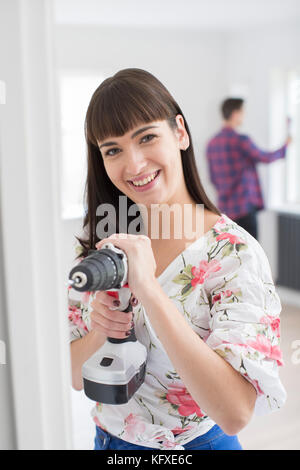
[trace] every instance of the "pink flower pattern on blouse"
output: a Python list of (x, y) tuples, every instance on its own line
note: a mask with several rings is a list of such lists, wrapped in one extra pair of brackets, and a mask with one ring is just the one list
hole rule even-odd
[(248, 345), (260, 352), (264, 353), (266, 357), (268, 357), (276, 360), (279, 366), (283, 365), (282, 358), (282, 353), (278, 345), (272, 346), (270, 340), (263, 335), (262, 334), (258, 334), (255, 340), (256, 341), (251, 340), (246, 342)]
[(81, 313), (80, 308), (73, 306), (69, 306), (68, 309), (69, 309), (69, 313), (68, 318), (71, 323), (81, 328), (86, 332), (88, 332), (88, 329), (85, 323), (82, 318), (82, 314)]
[[(261, 415), (280, 409), (286, 401), (286, 392), (279, 378), (279, 367), (284, 364), (280, 347), (280, 320), (281, 304), (273, 282), (270, 266), (264, 251), (258, 242), (241, 227), (223, 213), (212, 229), (182, 252), (167, 268), (159, 279), (160, 284), (191, 327), (204, 342), (249, 381), (253, 384), (257, 394), (254, 414)], [(112, 434), (134, 444), (153, 448), (183, 450), (183, 445), (210, 430), (216, 424), (193, 399), (176, 371), (154, 329), (142, 304), (133, 307), (133, 315), (136, 337), (148, 350), (145, 381), (129, 402), (120, 406), (97, 403), (92, 412), (95, 423)], [(75, 340), (85, 335), (90, 329), (91, 302), (94, 296), (93, 292), (79, 295), (69, 288), (69, 307), (70, 340)]]
[(169, 402), (173, 404), (178, 405), (178, 413), (183, 416), (189, 416), (195, 413), (198, 416), (202, 417), (204, 414), (201, 410), (197, 404), (193, 399), (185, 387), (175, 385), (171, 385), (168, 389), (168, 394), (167, 392), (166, 398)]
[(211, 273), (218, 271), (221, 267), (218, 261), (214, 260), (210, 262), (204, 261), (206, 260), (201, 260), (199, 264), (199, 267), (193, 266), (191, 269), (192, 275), (194, 276), (192, 280), (191, 281), (192, 286), (194, 287), (198, 284), (203, 284), (205, 279), (209, 277)]
[(136, 416), (131, 413), (130, 413), (125, 420), (125, 429), (124, 439), (130, 439), (128, 440), (134, 439), (135, 435), (138, 433), (143, 433), (145, 429), (145, 423), (141, 420), (139, 416)]
[(260, 320), (261, 323), (265, 323), (267, 325), (271, 325), (272, 330), (275, 332), (277, 337), (279, 338), (280, 336), (280, 320), (277, 316), (276, 318), (269, 315), (263, 316)]
[(238, 237), (232, 234), (228, 233), (224, 232), (226, 233), (222, 233), (216, 237), (216, 241), (227, 240), (233, 245), (236, 244), (244, 244), (244, 241)]

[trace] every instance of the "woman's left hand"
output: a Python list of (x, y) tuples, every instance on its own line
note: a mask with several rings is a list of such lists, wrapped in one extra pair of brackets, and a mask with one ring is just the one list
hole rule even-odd
[(110, 237), (103, 239), (96, 244), (96, 248), (99, 249), (106, 243), (111, 243), (125, 252), (128, 259), (128, 285), (133, 295), (142, 302), (143, 294), (144, 290), (150, 288), (150, 284), (157, 282), (155, 277), (156, 267), (156, 263), (152, 249), (150, 238), (144, 235), (120, 234), (112, 234)]

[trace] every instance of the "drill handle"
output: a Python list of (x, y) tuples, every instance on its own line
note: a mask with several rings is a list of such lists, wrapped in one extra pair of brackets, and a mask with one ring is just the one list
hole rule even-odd
[[(135, 334), (134, 327), (130, 330), (130, 335), (126, 338), (118, 339), (120, 338), (114, 338), (108, 337), (107, 340), (111, 343), (122, 343), (131, 341), (133, 342), (137, 341)], [(127, 288), (121, 288), (128, 291), (125, 298), (126, 299), (128, 298), (128, 301), (126, 300), (127, 306), (125, 306), (125, 308), (121, 308), (121, 304), (124, 307), (125, 304), (121, 302), (121, 303), (120, 307), (115, 308), (114, 310), (118, 310), (122, 311), (126, 313), (132, 312), (133, 308), (130, 302), (131, 297), (131, 293), (129, 289)], [(116, 297), (116, 292), (107, 291), (108, 294), (114, 296), (112, 297)], [(120, 300), (120, 293), (118, 292), (122, 289), (120, 289), (117, 293)]]
[[(122, 311), (126, 313), (132, 312), (133, 308), (130, 301), (132, 295), (129, 287), (123, 287), (120, 289), (116, 289), (107, 291), (108, 294), (113, 297), (120, 301), (120, 306), (112, 309)], [(133, 342), (137, 341), (135, 334), (134, 327), (130, 331), (130, 335), (126, 338), (118, 339), (120, 338), (112, 338), (108, 337), (107, 340), (111, 343), (122, 343), (131, 341)], [(128, 286), (128, 284), (125, 285)]]

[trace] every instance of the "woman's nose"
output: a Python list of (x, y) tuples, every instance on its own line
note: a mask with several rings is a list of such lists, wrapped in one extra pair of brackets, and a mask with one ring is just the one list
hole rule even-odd
[(142, 152), (138, 150), (131, 150), (128, 154), (126, 161), (126, 169), (127, 173), (131, 176), (134, 176), (142, 173), (143, 171), (147, 166), (147, 162), (145, 158), (144, 157)]

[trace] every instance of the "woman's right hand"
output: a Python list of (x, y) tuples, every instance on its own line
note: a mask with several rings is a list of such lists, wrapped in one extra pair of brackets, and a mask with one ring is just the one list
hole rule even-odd
[(90, 315), (91, 321), (91, 329), (99, 331), (109, 337), (118, 339), (122, 339), (128, 337), (133, 326), (132, 319), (132, 312), (125, 313), (118, 310), (112, 310), (109, 308), (117, 308), (113, 303), (115, 298), (111, 296), (105, 291), (97, 291), (95, 297), (91, 303), (92, 310)]

